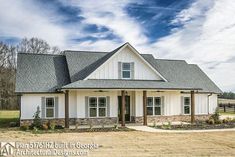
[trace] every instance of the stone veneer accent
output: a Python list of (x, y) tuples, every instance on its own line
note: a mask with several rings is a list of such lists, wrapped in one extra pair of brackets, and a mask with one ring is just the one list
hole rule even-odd
[[(155, 123), (162, 122), (166, 122), (171, 121), (169, 122), (179, 121), (190, 122), (191, 120), (191, 115), (175, 115), (173, 116), (147, 116), (147, 121), (148, 123), (152, 123), (157, 122)], [(212, 115), (195, 115), (195, 120), (203, 120), (203, 121), (209, 118)], [(135, 122), (138, 123), (143, 123), (143, 117), (135, 117)]]
[[(49, 121), (58, 125), (60, 125), (64, 126), (64, 122), (65, 122), (64, 118), (60, 118), (58, 119), (42, 119), (42, 123), (45, 124), (49, 122), (47, 121)], [(25, 125), (31, 125), (33, 121), (33, 119), (28, 119), (26, 120), (20, 120), (20, 126)]]
[[(103, 124), (107, 125), (112, 124), (116, 124), (117, 122), (117, 117), (108, 117), (106, 118), (70, 118), (69, 120), (69, 124), (72, 125), (78, 124), (79, 125), (91, 125), (89, 124), (95, 125), (99, 125)], [(42, 120), (43, 124), (49, 123), (47, 122), (49, 121), (55, 123), (55, 124), (64, 126), (65, 122), (65, 119), (63, 118), (59, 118), (61, 119), (44, 119)], [(31, 125), (33, 121), (33, 119), (29, 119), (25, 120), (21, 120), (20, 123), (21, 127), (23, 125)]]
[(117, 122), (117, 117), (108, 117), (106, 118), (77, 118), (76, 120), (76, 124), (81, 125), (91, 125), (89, 124), (95, 125), (99, 125), (103, 124), (107, 125), (112, 124), (116, 124)]

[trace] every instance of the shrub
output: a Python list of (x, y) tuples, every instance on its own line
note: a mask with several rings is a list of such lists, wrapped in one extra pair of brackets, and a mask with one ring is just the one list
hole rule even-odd
[(37, 127), (33, 127), (33, 133), (38, 133), (38, 128)]
[(43, 129), (41, 130), (48, 130), (48, 125), (47, 124), (43, 124), (41, 128)]
[(220, 117), (219, 113), (219, 109), (217, 107), (215, 113), (210, 116), (209, 120), (210, 122), (210, 119), (213, 119), (214, 123), (220, 123), (219, 120), (220, 122), (220, 118), (218, 117)]
[(171, 122), (169, 120), (167, 124), (162, 123), (162, 124), (161, 128), (164, 129), (171, 129)]
[(215, 122), (213, 118), (211, 118), (208, 120), (208, 124), (215, 124)]
[(222, 124), (224, 122), (221, 120), (217, 121), (216, 120), (216, 124)]
[(20, 126), (20, 130), (25, 131), (27, 131), (29, 129), (29, 125), (25, 125), (27, 124), (23, 125)]
[(42, 121), (39, 115), (40, 115), (40, 110), (38, 105), (37, 109), (36, 113), (35, 111), (33, 118), (34, 116), (33, 122), (31, 126), (33, 129), (35, 127), (39, 129), (42, 127)]
[(17, 122), (10, 122), (9, 125), (11, 127), (17, 127), (18, 126)]
[(226, 119), (223, 119), (223, 123), (227, 123), (232, 122), (232, 118), (227, 117)]
[(61, 125), (55, 125), (54, 129), (63, 129), (65, 128)]
[(55, 123), (56, 122), (52, 121), (49, 120), (46, 125), (47, 125), (48, 129), (50, 129), (54, 130), (55, 128)]
[(115, 124), (114, 127), (116, 129), (118, 129), (118, 124)]
[(51, 121), (53, 122), (50, 122), (50, 124), (49, 129), (50, 129), (54, 130), (55, 128), (55, 122)]

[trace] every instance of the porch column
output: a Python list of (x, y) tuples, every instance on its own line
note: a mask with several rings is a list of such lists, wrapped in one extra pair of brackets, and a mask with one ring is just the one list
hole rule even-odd
[(122, 119), (121, 124), (123, 126), (125, 126), (125, 91), (123, 91), (125, 90), (121, 91), (122, 102), (121, 115), (121, 121)]
[(69, 128), (69, 92), (67, 89), (65, 92), (65, 128)]
[(195, 92), (193, 91), (191, 91), (191, 123), (194, 123), (195, 121)]
[(145, 91), (143, 91), (143, 125), (147, 125), (147, 106), (146, 108), (147, 104), (147, 92)]

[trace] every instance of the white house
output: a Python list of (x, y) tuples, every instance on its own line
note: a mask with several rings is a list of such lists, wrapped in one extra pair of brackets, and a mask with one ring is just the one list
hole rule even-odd
[(51, 120), (69, 127), (69, 124), (86, 124), (90, 123), (97, 124), (114, 124), (120, 122), (123, 126), (126, 123), (142, 123), (145, 125), (150, 122), (177, 121), (193, 121), (196, 119), (204, 119), (214, 112), (217, 106), (217, 95), (222, 92), (197, 65), (189, 64), (182, 60), (176, 60), (156, 59), (150, 54), (141, 54), (133, 47), (128, 43), (126, 43), (111, 52), (66, 51), (61, 55), (39, 54), (32, 54), (22, 53), (18, 54), (18, 64), (16, 82), (16, 91), (21, 97), (21, 123), (28, 123), (32, 122), (33, 116), (39, 106), (41, 113), (41, 118), (46, 121)]

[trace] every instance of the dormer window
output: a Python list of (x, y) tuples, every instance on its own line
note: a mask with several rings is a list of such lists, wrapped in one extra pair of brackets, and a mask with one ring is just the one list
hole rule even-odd
[(131, 63), (122, 63), (122, 78), (125, 79), (131, 79)]

